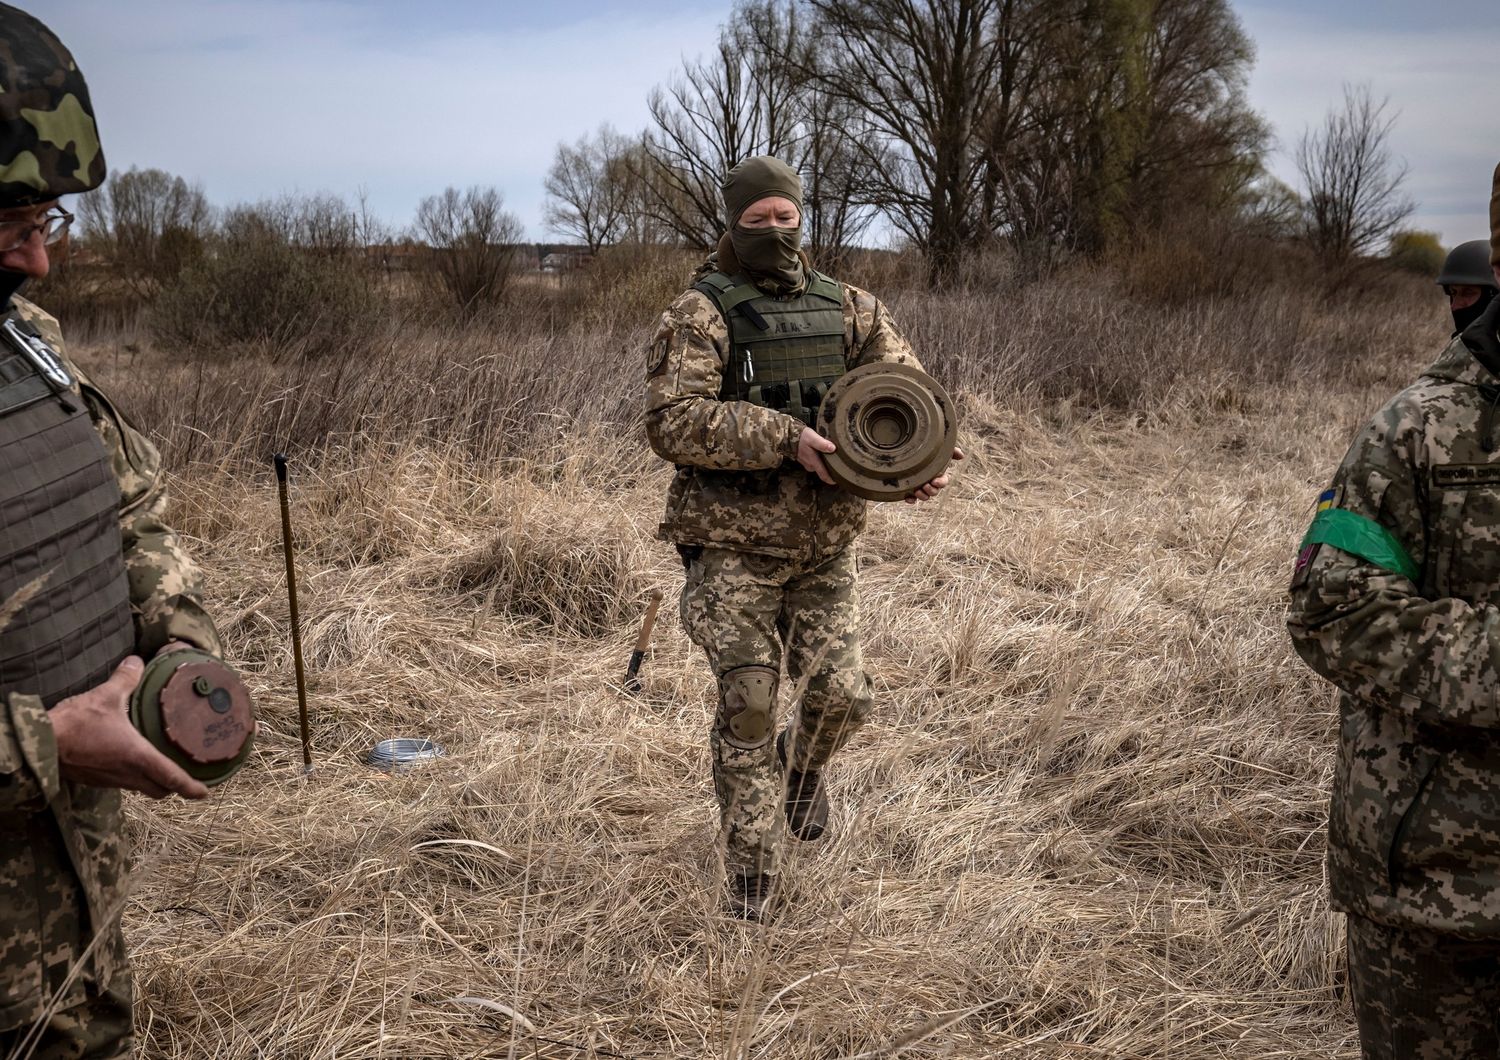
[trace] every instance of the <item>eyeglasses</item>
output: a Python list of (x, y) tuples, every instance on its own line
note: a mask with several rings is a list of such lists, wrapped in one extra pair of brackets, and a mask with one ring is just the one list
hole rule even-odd
[(43, 216), (33, 221), (0, 222), (0, 253), (6, 253), (17, 249), (29, 241), (34, 233), (40, 232), (44, 245), (53, 245), (62, 240), (75, 216), (60, 207), (55, 207)]

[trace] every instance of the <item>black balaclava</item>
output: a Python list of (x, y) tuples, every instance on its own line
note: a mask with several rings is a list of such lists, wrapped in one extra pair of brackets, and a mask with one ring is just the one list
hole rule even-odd
[(1495, 287), (1480, 287), (1480, 294), (1477, 300), (1469, 306), (1462, 309), (1450, 310), (1455, 328), (1455, 335), (1463, 332), (1476, 320), (1481, 316), (1498, 293)]
[(25, 274), (8, 270), (0, 269), (0, 313), (10, 310), (12, 298), (18, 293), (29, 279)]
[(723, 199), (730, 226), (730, 241), (741, 267), (753, 277), (770, 280), (779, 287), (790, 290), (801, 286), (804, 280), (803, 262), (799, 254), (801, 227), (785, 228), (745, 229), (738, 223), (745, 210), (756, 201), (773, 196), (787, 198), (802, 210), (802, 184), (795, 171), (774, 156), (756, 156), (743, 161), (730, 170), (722, 184)]

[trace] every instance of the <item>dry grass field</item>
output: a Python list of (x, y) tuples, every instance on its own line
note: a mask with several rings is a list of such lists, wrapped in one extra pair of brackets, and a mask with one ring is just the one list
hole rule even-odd
[[(651, 297), (601, 300), (450, 332), (402, 326), (337, 359), (274, 362), (255, 352), (183, 360), (128, 335), (86, 334), (74, 350), (161, 439), (174, 467), (175, 516), (209, 575), (213, 611), (260, 700), (262, 736), (248, 768), (206, 804), (131, 802), (138, 879), (128, 909), (146, 1057), (882, 1058), (1356, 1057), (1343, 986), (1342, 923), (1327, 909), (1321, 862), (1334, 698), (1293, 656), (1281, 625), (1284, 582), (1312, 502), (1360, 421), (1443, 345), (1443, 319), (1431, 290), (1376, 294), (1339, 308), (1286, 292), (1180, 306), (1130, 302), (1099, 275), (994, 292), (892, 293), (893, 308), (931, 369), (961, 393), (966, 460), (956, 485), (931, 506), (880, 506), (859, 545), (867, 653), (880, 707), (831, 774), (836, 833), (790, 854), (788, 903), (770, 926), (748, 926), (722, 913), (706, 741), (715, 691), (668, 605), (637, 697), (619, 685), (647, 593), (680, 589), (677, 556), (653, 537), (668, 470), (647, 450), (635, 409)], [(302, 776), (274, 482), (267, 456), (291, 449), (317, 770)], [(437, 738), (449, 758), (391, 777), (362, 762), (374, 741), (399, 734)]]

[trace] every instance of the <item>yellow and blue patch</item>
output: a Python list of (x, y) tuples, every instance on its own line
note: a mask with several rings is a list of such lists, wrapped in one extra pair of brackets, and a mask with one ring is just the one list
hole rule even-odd
[[(1316, 558), (1321, 547), (1320, 543), (1304, 541), (1296, 556), (1290, 589), (1295, 590), (1306, 584), (1310, 577), (1312, 564)], [(1332, 487), (1319, 494), (1315, 507), (1315, 518), (1325, 512), (1339, 507), (1343, 494), (1343, 487)]]

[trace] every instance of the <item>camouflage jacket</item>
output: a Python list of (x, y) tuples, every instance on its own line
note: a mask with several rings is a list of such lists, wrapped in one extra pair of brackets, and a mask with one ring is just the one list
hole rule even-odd
[[(722, 376), (729, 350), (729, 326), (718, 309), (704, 293), (690, 289), (676, 299), (662, 317), (647, 354), (646, 429), (653, 451), (679, 468), (669, 490), (660, 537), (679, 545), (708, 545), (790, 558), (829, 557), (851, 543), (865, 523), (866, 501), (822, 482), (795, 461), (803, 421), (785, 413), (746, 402), (719, 400)], [(920, 366), (908, 343), (896, 328), (885, 306), (868, 292), (844, 283), (845, 356), (848, 368), (881, 361)], [(716, 267), (713, 258), (698, 274)]]
[[(107, 983), (124, 959), (117, 928), (127, 861), (119, 791), (78, 785), (61, 778), (52, 727), (40, 698), (14, 693), (0, 704), (0, 1030), (33, 1022), (95, 933), (102, 936), (79, 973), (62, 993), (62, 1008), (82, 1000), (85, 981)], [(163, 519), (166, 503), (159, 454), (69, 360), (76, 391), (97, 428), (121, 491), (120, 525), (138, 653), (147, 659), (170, 640), (183, 640), (218, 655), (222, 649), (216, 629), (201, 605), (201, 575)], [(15, 299), (17, 314), (31, 322), (54, 349), (64, 354), (57, 322), (29, 303)]]
[(1296, 562), (1288, 623), (1295, 648), (1308, 665), (1341, 688), (1341, 721), (1328, 836), (1328, 871), (1335, 907), (1393, 926), (1426, 928), (1473, 937), (1500, 937), (1500, 450), (1500, 377), (1500, 348), (1481, 363), (1460, 338), (1412, 385), (1392, 399), (1357, 436), (1334, 479)]

